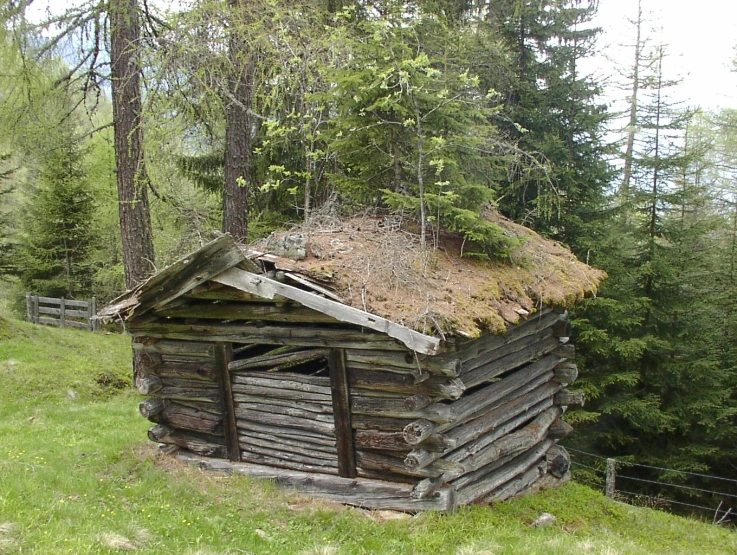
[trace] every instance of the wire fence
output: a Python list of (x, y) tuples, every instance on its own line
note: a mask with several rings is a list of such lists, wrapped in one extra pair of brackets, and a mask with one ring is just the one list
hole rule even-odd
[[(579, 482), (601, 490), (609, 497), (629, 504), (667, 510), (677, 507), (686, 512), (700, 511), (700, 514), (708, 513), (714, 524), (722, 524), (736, 520), (737, 494), (686, 484), (679, 484), (668, 481), (641, 477), (633, 475), (638, 468), (653, 471), (667, 472), (677, 476), (683, 476), (684, 480), (707, 479), (714, 483), (728, 485), (737, 485), (736, 479), (624, 461), (605, 457), (569, 447), (565, 447), (571, 455), (571, 464), (575, 481)], [(660, 490), (655, 494), (629, 491), (638, 484), (645, 488), (655, 486)], [(716, 506), (706, 506), (706, 501), (713, 501)], [(618, 486), (624, 481), (626, 489)], [(697, 498), (694, 502), (689, 502), (693, 496)], [(676, 493), (668, 495), (661, 491)], [(626, 486), (629, 482), (633, 487)], [(681, 498), (676, 499), (679, 493)]]

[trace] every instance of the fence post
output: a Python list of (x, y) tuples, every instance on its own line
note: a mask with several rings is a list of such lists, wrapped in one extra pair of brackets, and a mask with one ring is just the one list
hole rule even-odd
[(33, 312), (33, 323), (37, 324), (41, 323), (39, 321), (39, 303), (38, 296), (32, 296)]
[(26, 294), (26, 313), (27, 321), (31, 322), (33, 321), (32, 306), (32, 301), (31, 296), (30, 294)]
[(607, 461), (606, 478), (605, 493), (606, 497), (613, 499), (615, 495), (616, 462), (615, 459), (608, 458)]
[(61, 328), (65, 328), (65, 319), (66, 315), (65, 306), (65, 299), (62, 297), (60, 300), (60, 326)]
[(97, 309), (96, 298), (97, 297), (93, 296), (90, 301), (90, 311), (91, 315), (90, 326), (90, 330), (93, 331), (99, 329), (99, 322), (95, 319), (97, 314)]

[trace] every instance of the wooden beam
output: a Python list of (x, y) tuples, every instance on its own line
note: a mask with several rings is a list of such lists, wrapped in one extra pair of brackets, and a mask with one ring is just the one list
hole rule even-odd
[(339, 476), (347, 478), (353, 478), (357, 477), (355, 448), (351, 420), (350, 395), (345, 358), (345, 351), (341, 349), (331, 349), (328, 360), (330, 375), (330, 380), (337, 445)]
[(270, 299), (277, 295), (281, 295), (305, 306), (333, 317), (340, 321), (371, 329), (378, 331), (398, 340), (414, 351), (426, 354), (436, 354), (439, 348), (440, 340), (420, 333), (376, 315), (357, 309), (286, 284), (236, 268), (230, 268), (212, 279), (213, 281)]
[(229, 343), (218, 343), (215, 349), (215, 367), (218, 377), (223, 415), (223, 424), (226, 447), (229, 460), (234, 461), (240, 461), (241, 454), (235, 415), (235, 410), (230, 375), (228, 368), (229, 364), (232, 359), (232, 345)]

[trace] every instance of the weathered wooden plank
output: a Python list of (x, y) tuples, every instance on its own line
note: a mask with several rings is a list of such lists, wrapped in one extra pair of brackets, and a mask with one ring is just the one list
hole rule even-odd
[(239, 402), (250, 402), (252, 397), (262, 397), (266, 400), (277, 400), (294, 401), (298, 403), (303, 402), (322, 404), (331, 404), (332, 400), (329, 395), (292, 390), (287, 389), (281, 390), (273, 386), (263, 387), (233, 383), (232, 388), (234, 392), (234, 399)]
[(206, 303), (196, 302), (180, 306), (174, 307), (165, 306), (155, 312), (158, 316), (173, 318), (188, 318), (226, 320), (257, 320), (273, 322), (301, 322), (306, 323), (333, 324), (340, 323), (337, 319), (313, 310), (297, 306), (278, 306), (273, 303), (260, 303), (246, 302), (238, 304), (231, 302)]
[[(385, 432), (373, 430), (357, 430), (355, 433), (355, 442), (357, 449), (366, 449), (399, 452), (406, 456), (412, 447), (405, 442), (403, 432)], [(430, 451), (446, 452), (455, 446), (445, 435), (435, 435), (429, 437), (421, 444), (423, 449)]]
[(339, 476), (347, 478), (353, 478), (357, 477), (355, 451), (351, 418), (350, 394), (345, 355), (345, 351), (341, 349), (331, 349), (329, 353), (330, 383), (332, 396), (335, 430), (339, 463)]
[(569, 385), (576, 381), (578, 377), (578, 369), (575, 363), (568, 361), (563, 361), (555, 367), (555, 381), (563, 385)]
[(228, 368), (233, 356), (231, 343), (221, 343), (215, 346), (215, 361), (214, 368), (219, 386), (220, 398), (220, 403), (223, 413), (223, 430), (228, 458), (232, 461), (240, 461), (240, 447), (236, 423), (235, 408), (231, 383), (231, 378)]
[(566, 422), (559, 418), (554, 421), (549, 430), (548, 434), (548, 438), (558, 440), (563, 439), (572, 433), (574, 430), (572, 426)]
[[(59, 306), (61, 302), (61, 298), (51, 298), (47, 297), (37, 296), (36, 298), (38, 303), (49, 304)], [(88, 301), (83, 301), (64, 299), (65, 306), (77, 307), (86, 309), (88, 306)]]
[(415, 383), (414, 377), (409, 374), (401, 374), (390, 372), (369, 371), (350, 368), (348, 370), (349, 382), (352, 387), (359, 389), (367, 389), (405, 394), (410, 395), (421, 394), (440, 399), (458, 399), (466, 389), (463, 383), (459, 379), (434, 376), (420, 383)]
[[(153, 422), (165, 425), (173, 429), (198, 432), (223, 436), (223, 420), (222, 416), (199, 410), (175, 403), (161, 400), (146, 400), (139, 405), (139, 412)], [(158, 411), (158, 406), (152, 405), (152, 401), (160, 401), (165, 404), (162, 409)]]
[(189, 358), (193, 357), (214, 358), (215, 348), (214, 343), (198, 341), (186, 341), (162, 340), (154, 338), (150, 338), (143, 335), (138, 335), (134, 337), (133, 348), (134, 351), (146, 353), (156, 353), (165, 356), (180, 356)]
[(150, 366), (146, 366), (146, 372), (164, 378), (197, 380), (216, 383), (217, 377), (215, 362), (211, 359), (205, 359), (201, 358), (199, 364), (195, 358), (192, 362), (182, 363), (163, 362)]
[(310, 411), (294, 406), (288, 406), (271, 404), (268, 399), (263, 399), (262, 402), (252, 403), (248, 403), (237, 401), (235, 405), (236, 412), (249, 411), (255, 411), (266, 412), (276, 415), (282, 415), (302, 419), (328, 423), (332, 423), (334, 419), (332, 410), (327, 413), (321, 413)]
[(248, 395), (238, 394), (234, 397), (237, 403), (242, 403), (246, 405), (250, 405), (264, 403), (288, 408), (299, 409), (315, 413), (328, 414), (333, 415), (333, 408), (329, 400), (321, 403), (308, 401), (301, 399), (298, 400), (273, 397), (265, 397), (261, 395)]
[(289, 299), (277, 296), (273, 299), (266, 299), (258, 295), (253, 295), (237, 289), (218, 283), (207, 281), (184, 294), (183, 297), (199, 300), (215, 300), (245, 302), (253, 302), (262, 304), (267, 303), (282, 302), (292, 303)]
[(282, 469), (259, 465), (243, 463), (230, 463), (226, 461), (208, 459), (187, 455), (186, 460), (203, 468), (215, 471), (242, 474), (254, 477), (272, 480), (279, 486), (295, 489), (303, 493), (332, 501), (354, 505), (370, 509), (389, 509), (410, 512), (430, 510), (452, 510), (455, 506), (453, 500), (453, 489), (447, 487), (441, 488), (433, 495), (423, 499), (414, 499), (410, 497), (412, 485), (368, 479), (353, 479)]
[(511, 480), (505, 484), (494, 490), (483, 499), (484, 503), (500, 502), (511, 498), (525, 492), (539, 479), (546, 474), (547, 466), (547, 461), (543, 459), (519, 476)]
[(556, 351), (560, 345), (557, 338), (551, 336), (521, 350), (494, 361), (463, 374), (461, 378), (466, 387), (473, 387), (482, 383), (490, 381), (502, 374), (525, 365), (549, 353)]
[(411, 423), (411, 420), (397, 418), (377, 416), (369, 416), (357, 414), (354, 414), (352, 420), (353, 428), (357, 430), (375, 430), (393, 432), (401, 432), (405, 426)]
[(293, 430), (298, 429), (334, 437), (335, 431), (335, 427), (333, 422), (320, 422), (314, 419), (308, 418), (296, 418), (291, 416), (269, 412), (236, 408), (237, 425), (240, 427), (240, 421), (243, 420), (288, 428)]
[(344, 322), (375, 330), (397, 339), (412, 350), (426, 354), (435, 354), (439, 348), (439, 339), (425, 335), (390, 321), (386, 319), (294, 287), (238, 269), (233, 268), (220, 274), (213, 280), (245, 291), (252, 294), (257, 294), (267, 298), (272, 298), (276, 293), (298, 302), (307, 307), (324, 313)]
[(356, 450), (356, 457), (357, 466), (364, 469), (385, 472), (391, 474), (395, 474), (420, 478), (424, 478), (428, 477), (437, 478), (443, 474), (443, 470), (430, 466), (420, 469), (415, 470), (407, 468), (404, 464), (402, 458), (392, 456), (365, 450)]
[[(69, 317), (83, 318), (88, 319), (88, 312), (86, 311), (65, 309), (65, 315)], [(38, 310), (40, 314), (59, 315), (61, 314), (61, 309), (59, 308), (42, 307), (40, 306)], [(65, 300), (66, 304), (71, 301)]]
[(559, 406), (583, 406), (585, 401), (585, 394), (581, 391), (570, 391), (566, 389), (563, 389), (556, 393), (554, 399), (554, 403)]
[(254, 343), (299, 346), (312, 346), (316, 347), (399, 350), (405, 349), (385, 335), (352, 329), (292, 325), (265, 325), (224, 323), (213, 321), (208, 322), (182, 323), (158, 320), (151, 322), (131, 322), (129, 329), (135, 336), (148, 336), (156, 338), (200, 341), (204, 338), (217, 342)]
[(277, 457), (254, 452), (243, 448), (242, 453), (242, 461), (244, 462), (272, 467), (278, 469), (296, 470), (302, 472), (307, 472), (315, 475), (328, 474), (337, 475), (337, 467), (327, 466), (297, 462), (291, 460), (287, 460)]
[(330, 350), (328, 349), (312, 349), (288, 353), (282, 353), (274, 355), (265, 355), (232, 361), (229, 366), (230, 371), (237, 371), (255, 368), (263, 368), (299, 364), (323, 358), (327, 360)]
[[(304, 376), (296, 374), (266, 373), (250, 372), (252, 373), (232, 373), (233, 384), (274, 388), (285, 390), (291, 390), (314, 393), (325, 395), (330, 395), (331, 392), (329, 386), (324, 385), (326, 378), (311, 376)], [(277, 392), (272, 396), (278, 396)]]
[(426, 371), (422, 372), (417, 369), (412, 369), (400, 367), (388, 366), (378, 366), (372, 363), (352, 362), (347, 365), (352, 370), (375, 372), (399, 374), (405, 376), (410, 376), (415, 384), (428, 380), (433, 374)]
[(337, 468), (337, 449), (335, 440), (330, 444), (322, 444), (310, 441), (306, 441), (302, 436), (296, 435), (274, 435), (250, 431), (240, 430), (239, 435), (240, 441), (249, 441), (255, 444), (269, 447), (275, 444), (282, 446), (286, 450), (288, 446), (302, 449), (310, 452), (317, 451), (323, 452), (327, 454), (332, 454), (335, 458)]
[(351, 409), (353, 414), (390, 417), (406, 419), (425, 419), (433, 422), (448, 423), (454, 421), (450, 405), (438, 403), (418, 409), (410, 410), (406, 406), (420, 406), (432, 400), (428, 395), (414, 396), (407, 398), (377, 398), (358, 396), (354, 394), (351, 398)]
[[(542, 341), (553, 338), (552, 327), (548, 327), (536, 333), (525, 336), (509, 343), (499, 348), (484, 353), (475, 358), (468, 361), (463, 364), (462, 376), (466, 375), (477, 368), (488, 365), (495, 361), (511, 355)], [(554, 345), (558, 345), (560, 341), (556, 339)]]
[(252, 438), (244, 438), (240, 444), (240, 449), (244, 454), (259, 455), (277, 458), (286, 461), (297, 464), (303, 464), (334, 469), (338, 467), (338, 458), (336, 454), (331, 454), (320, 451), (305, 449), (287, 445), (274, 441), (266, 442)]

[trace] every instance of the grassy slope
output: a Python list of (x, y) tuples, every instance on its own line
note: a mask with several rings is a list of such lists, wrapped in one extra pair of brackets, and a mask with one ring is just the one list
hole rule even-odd
[[(387, 515), (319, 503), (238, 477), (225, 478), (204, 474), (161, 455), (144, 439), (148, 423), (137, 415), (137, 397), (129, 391), (114, 391), (128, 375), (129, 343), (125, 337), (39, 327), (0, 319), (0, 553), (116, 553), (135, 550), (146, 553), (253, 554), (315, 553), (460, 554), (677, 553), (737, 553), (737, 533), (645, 509), (636, 509), (607, 501), (599, 493), (578, 484), (488, 508), (470, 506), (453, 515), (424, 514), (412, 519), (391, 520)], [(558, 516), (557, 525), (535, 530), (528, 526), (543, 510)]]

